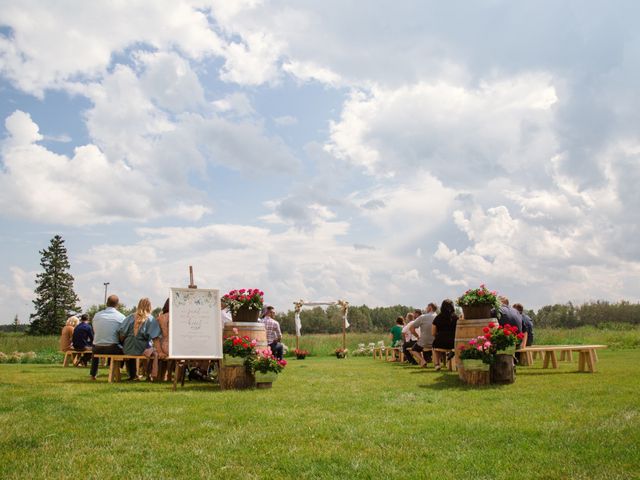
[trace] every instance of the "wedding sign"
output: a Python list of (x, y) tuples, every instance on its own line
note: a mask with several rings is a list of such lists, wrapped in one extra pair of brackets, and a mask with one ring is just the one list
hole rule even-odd
[(190, 359), (213, 359), (222, 358), (222, 330), (219, 289), (205, 289), (171, 288), (170, 293), (169, 351), (169, 356), (173, 358)]

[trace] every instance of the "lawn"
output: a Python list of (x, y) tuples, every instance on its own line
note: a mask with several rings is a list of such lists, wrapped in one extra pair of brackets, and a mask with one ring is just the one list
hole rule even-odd
[(560, 370), (542, 370), (540, 359), (534, 367), (519, 368), (515, 385), (471, 388), (459, 384), (456, 374), (374, 361), (370, 357), (339, 360), (324, 355), (291, 362), (271, 390), (221, 392), (209, 384), (187, 382), (184, 388), (172, 393), (169, 385), (141, 383), (108, 384), (103, 369), (97, 382), (89, 382), (87, 370), (56, 365), (0, 364), (0, 478), (345, 478), (637, 478), (640, 467), (640, 349), (599, 352), (598, 371), (594, 374), (576, 373), (577, 365), (562, 362)]

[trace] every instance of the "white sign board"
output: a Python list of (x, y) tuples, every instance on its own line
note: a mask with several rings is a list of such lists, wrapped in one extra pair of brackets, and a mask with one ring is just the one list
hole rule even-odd
[(217, 359), (222, 358), (222, 329), (220, 303), (220, 291), (215, 289), (170, 288), (169, 356), (173, 358), (188, 359)]

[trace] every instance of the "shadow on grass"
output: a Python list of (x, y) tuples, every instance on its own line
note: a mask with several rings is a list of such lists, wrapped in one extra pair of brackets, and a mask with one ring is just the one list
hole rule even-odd
[(480, 388), (490, 390), (497, 390), (509, 385), (494, 384), (478, 386), (474, 386), (466, 384), (459, 379), (457, 373), (452, 373), (446, 374), (446, 373), (434, 379), (434, 383), (421, 385), (417, 387), (422, 388), (436, 390), (476, 390)]

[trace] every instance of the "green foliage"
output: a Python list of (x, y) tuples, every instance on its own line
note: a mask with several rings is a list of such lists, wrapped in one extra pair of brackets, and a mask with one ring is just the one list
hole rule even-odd
[(560, 327), (573, 328), (581, 326), (590, 326), (607, 325), (613, 323), (623, 323), (635, 325), (640, 325), (640, 303), (632, 303), (623, 300), (617, 303), (611, 303), (604, 301), (589, 302), (579, 306), (575, 306), (571, 303), (550, 305), (542, 308), (534, 315), (530, 315), (536, 327)]
[[(106, 309), (106, 304), (97, 305), (93, 304), (83, 313), (87, 313), (91, 321), (97, 312)], [(135, 306), (131, 307), (127, 307), (125, 304), (120, 304), (116, 309), (126, 316), (133, 314), (137, 308)], [(161, 312), (161, 307), (160, 310)]]
[(31, 321), (28, 333), (35, 335), (49, 335), (59, 333), (68, 317), (73, 314), (79, 312), (79, 299), (73, 288), (73, 277), (68, 271), (70, 267), (64, 242), (61, 236), (57, 235), (50, 241), (49, 247), (39, 252), (42, 256), (40, 264), (44, 270), (36, 276), (36, 298), (33, 302), (36, 311), (30, 317)]
[(637, 405), (637, 380), (640, 375), (640, 351), (601, 351), (596, 374), (576, 374), (577, 365), (561, 362), (558, 370), (543, 370), (539, 359), (533, 367), (518, 368), (515, 385), (472, 388), (461, 384), (456, 373), (440, 372), (361, 358), (310, 357), (303, 361), (292, 360), (270, 390), (220, 391), (214, 385), (188, 381), (174, 393), (166, 383), (106, 383), (106, 369), (101, 367), (97, 382), (89, 382), (87, 369), (32, 365), (0, 365), (0, 426), (0, 479), (58, 479), (80, 475), (68, 466), (78, 464), (78, 457), (94, 459), (82, 463), (83, 478), (191, 478), (366, 479), (390, 478), (569, 479), (635, 479), (640, 471), (640, 418)]

